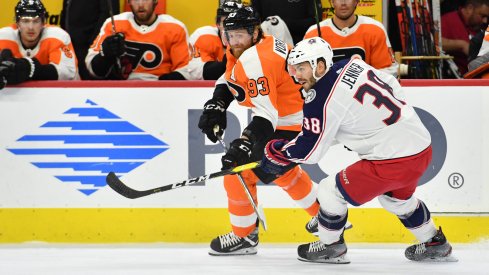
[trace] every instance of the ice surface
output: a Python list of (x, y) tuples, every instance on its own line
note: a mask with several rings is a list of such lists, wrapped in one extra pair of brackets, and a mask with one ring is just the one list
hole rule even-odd
[(407, 261), (404, 256), (405, 244), (386, 245), (376, 244), (350, 244), (348, 254), (352, 264), (342, 265), (308, 263), (297, 260), (296, 253), (296, 244), (277, 245), (273, 244), (260, 244), (257, 255), (245, 256), (225, 256), (217, 257), (208, 255), (208, 246), (203, 244), (154, 244), (122, 245), (76, 245), (40, 244), (0, 245), (0, 275), (31, 275), (44, 274), (48, 275), (93, 274), (97, 275), (120, 274), (172, 274), (264, 274), (268, 275), (279, 274), (395, 274), (489, 274), (489, 242), (467, 245), (453, 244), (453, 255), (460, 260), (455, 263), (420, 263)]

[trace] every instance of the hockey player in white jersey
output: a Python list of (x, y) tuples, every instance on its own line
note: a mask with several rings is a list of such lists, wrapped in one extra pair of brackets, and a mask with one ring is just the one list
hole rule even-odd
[(411, 261), (451, 261), (455, 260), (451, 255), (452, 248), (446, 239), (441, 229), (436, 227), (425, 204), (413, 195), (419, 179), (432, 159), (431, 136), (412, 107), (406, 103), (401, 86), (393, 76), (373, 68), (360, 59), (343, 60), (333, 64), (332, 60), (333, 54), (330, 45), (321, 38), (315, 37), (300, 41), (288, 56), (289, 71), (303, 87), (307, 94), (303, 108), (304, 116), (302, 131), (297, 137), (289, 142), (284, 140), (271, 140), (266, 146), (262, 166), (264, 170), (279, 175), (290, 163), (317, 163), (334, 143), (338, 142), (357, 153), (361, 160), (347, 167), (336, 174), (322, 180), (319, 185), (318, 198), (320, 203), (319, 220), (319, 241), (298, 246), (298, 260), (327, 263), (350, 263), (346, 256), (347, 248), (343, 238), (343, 233), (348, 214), (347, 202), (357, 207), (377, 197), (381, 205), (390, 212), (398, 216), (402, 224), (416, 236), (420, 243), (409, 247), (405, 250), (405, 256)]

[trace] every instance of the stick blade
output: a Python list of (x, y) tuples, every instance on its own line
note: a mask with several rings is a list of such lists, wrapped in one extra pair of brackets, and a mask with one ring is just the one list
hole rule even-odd
[(114, 172), (109, 172), (109, 173), (106, 177), (106, 182), (108, 186), (121, 195), (127, 198), (134, 199), (140, 197), (139, 191), (133, 189), (124, 184), (118, 177)]

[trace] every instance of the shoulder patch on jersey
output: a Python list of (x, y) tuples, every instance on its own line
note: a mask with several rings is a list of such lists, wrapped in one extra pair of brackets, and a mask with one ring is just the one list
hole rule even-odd
[(307, 104), (313, 101), (316, 97), (316, 90), (314, 89), (310, 89), (310, 90), (306, 92), (305, 98), (304, 100), (305, 104)]
[(287, 56), (287, 45), (281, 40), (274, 37), (273, 36), (274, 42), (273, 50), (277, 55), (281, 56), (285, 59)]

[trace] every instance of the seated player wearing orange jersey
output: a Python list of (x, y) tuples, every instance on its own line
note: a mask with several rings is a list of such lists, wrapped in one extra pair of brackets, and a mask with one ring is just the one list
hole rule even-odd
[[(327, 41), (332, 47), (334, 54), (333, 61), (336, 62), (342, 59), (354, 57), (359, 57), (371, 66), (394, 76), (398, 75), (398, 64), (395, 60), (389, 39), (386, 31), (383, 25), (370, 17), (355, 15), (355, 10), (360, 0), (329, 0), (334, 10), (334, 16), (319, 23), (320, 27), (321, 37)], [(318, 37), (317, 25), (312, 25), (305, 34), (304, 38)]]
[(158, 3), (158, 0), (127, 0), (133, 12), (125, 12), (115, 16), (113, 23), (110, 17), (106, 20), (88, 52), (85, 60), (89, 73), (98, 79), (124, 79), (157, 80), (160, 76), (187, 65), (190, 55), (187, 29), (182, 22), (167, 14), (155, 14), (155, 8)]
[(224, 74), (226, 67), (226, 57), (225, 55), (226, 41), (222, 34), (223, 32), (223, 20), (231, 13), (235, 11), (242, 6), (239, 0), (225, 0), (217, 10), (216, 19), (216, 25), (212, 26), (204, 26), (195, 30), (190, 37), (189, 40), (193, 48), (192, 58), (187, 65), (167, 74), (161, 76), (159, 80), (216, 80)]
[[(261, 159), (265, 143), (274, 137), (293, 138), (299, 133), (303, 117), (302, 112), (303, 97), (300, 85), (296, 84), (286, 71), (286, 58), (289, 49), (285, 43), (272, 36), (263, 35), (258, 15), (252, 7), (245, 6), (230, 14), (224, 21), (225, 35), (229, 45), (226, 51), (227, 64), (224, 82), (217, 82), (213, 97), (205, 103), (198, 125), (212, 142), (217, 142), (227, 125), (226, 110), (232, 101), (236, 100), (238, 104), (252, 110), (252, 119), (240, 137), (231, 142), (230, 147), (222, 159), (222, 170), (242, 164)], [(232, 228), (231, 232), (217, 237), (211, 241), (209, 254), (217, 256), (222, 255), (248, 255), (257, 253), (258, 237), (257, 216), (240, 183), (237, 175), (224, 176), (224, 185), (228, 199), (228, 208)], [(259, 168), (242, 172), (241, 175), (249, 189), (253, 199), (257, 201), (257, 184), (259, 180), (265, 183), (275, 182), (279, 186), (301, 207), (311, 216), (315, 217), (320, 206), (316, 200), (316, 188), (305, 171), (296, 165), (291, 165), (290, 170), (281, 177), (266, 173)], [(214, 125), (219, 125), (219, 132), (214, 133)], [(311, 233), (317, 230), (317, 223), (315, 228), (308, 228)]]
[(0, 89), (7, 83), (12, 84), (17, 84), (29, 80), (70, 80), (78, 78), (77, 63), (70, 37), (65, 31), (58, 27), (45, 25), (46, 19), (46, 10), (41, 1), (37, 0), (20, 0), (15, 7), (15, 16), (16, 24), (12, 26), (0, 28)]

